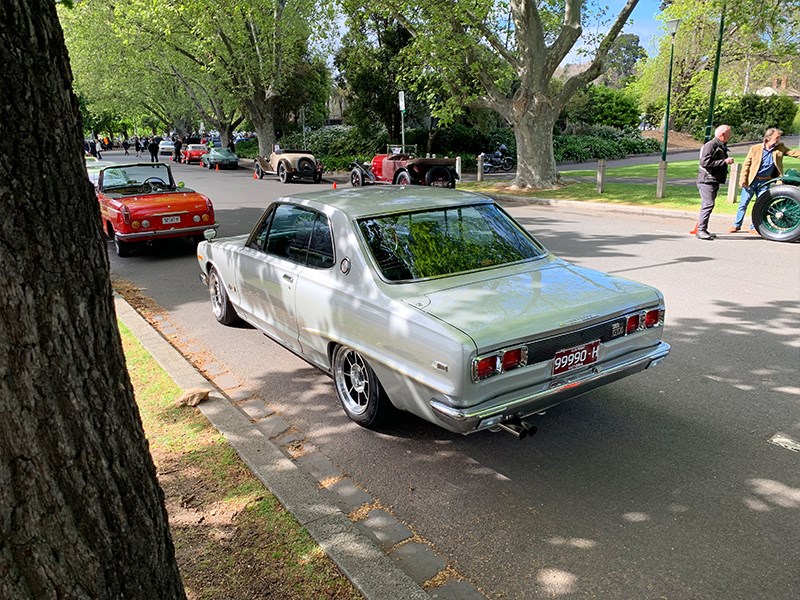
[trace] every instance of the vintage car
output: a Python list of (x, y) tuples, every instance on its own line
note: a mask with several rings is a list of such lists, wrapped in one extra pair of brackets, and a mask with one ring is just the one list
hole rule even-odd
[(310, 151), (300, 150), (283, 150), (276, 144), (268, 159), (259, 155), (255, 162), (255, 174), (260, 179), (267, 175), (277, 175), (281, 183), (288, 183), (295, 179), (308, 179), (316, 183), (321, 182), (323, 170), (323, 166)]
[(459, 176), (455, 167), (456, 163), (455, 159), (443, 158), (426, 158), (416, 157), (416, 145), (389, 145), (385, 154), (379, 154), (374, 156), (371, 162), (363, 163), (350, 163), (350, 179), (352, 187), (359, 187), (371, 184), (424, 185), (428, 186), (454, 188)]
[(202, 281), (208, 286), (214, 316), (222, 324), (244, 320), (333, 378), (336, 394), (348, 418), (365, 427), (387, 425), (395, 407), (461, 434), (501, 428), (523, 438), (531, 425), (524, 418), (595, 388), (659, 364), (671, 349), (662, 339), (665, 306), (661, 292), (651, 287), (569, 263), (552, 255), (490, 198), (444, 189), (394, 186), (333, 191), (282, 198), (269, 205), (248, 235), (216, 240), (211, 231), (197, 249)]
[(174, 150), (175, 144), (170, 140), (160, 140), (158, 148), (158, 155), (160, 156), (164, 155), (168, 156), (172, 156), (174, 154)]
[(215, 169), (216, 167), (228, 169), (238, 169), (239, 163), (239, 157), (227, 148), (215, 148), (210, 148), (208, 152), (200, 157), (201, 165), (209, 169)]
[(100, 206), (103, 232), (114, 241), (117, 255), (121, 257), (130, 256), (136, 244), (164, 238), (186, 237), (198, 242), (202, 240), (204, 231), (217, 228), (212, 201), (207, 197), (185, 187), (183, 182), (175, 183), (170, 167), (164, 163), (141, 163), (111, 166), (100, 170), (97, 188), (97, 195)]
[(85, 156), (85, 163), (87, 170), (88, 178), (96, 188), (98, 182), (100, 170), (106, 167), (115, 165), (116, 163), (109, 161), (103, 161), (99, 160), (95, 157), (89, 156)]
[(181, 154), (182, 162), (186, 164), (191, 164), (195, 162), (201, 163), (201, 157), (208, 153), (208, 148), (202, 144), (189, 144), (183, 148)]

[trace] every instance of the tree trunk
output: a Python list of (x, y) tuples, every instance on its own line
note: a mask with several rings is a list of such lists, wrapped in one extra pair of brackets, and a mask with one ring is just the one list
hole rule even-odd
[(269, 157), (276, 139), (274, 123), (274, 100), (262, 100), (257, 97), (245, 103), (244, 107), (257, 135), (259, 147), (259, 155)]
[(516, 118), (514, 129), (517, 148), (517, 174), (511, 186), (522, 188), (552, 188), (558, 183), (558, 177), (553, 150), (553, 128), (559, 112), (541, 110), (533, 113), (528, 112)]
[[(0, 128), (0, 256), (0, 568), (0, 597), (18, 600), (67, 598), (160, 599), (185, 598), (174, 556), (163, 498), (135, 404), (115, 320), (106, 246), (100, 235), (98, 205), (83, 164), (81, 126), (77, 100), (71, 90), (70, 66), (53, 0), (4, 0), (0, 5), (0, 99), (4, 112)], [(64, 152), (54, 161), (47, 147), (29, 144), (32, 139), (62, 140)]]

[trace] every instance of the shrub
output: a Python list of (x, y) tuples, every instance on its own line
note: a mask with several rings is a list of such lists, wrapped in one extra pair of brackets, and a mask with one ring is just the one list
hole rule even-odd
[(635, 127), (639, 124), (640, 112), (637, 100), (626, 92), (600, 85), (593, 85), (584, 90), (577, 93), (570, 99), (559, 118), (563, 122), (569, 124), (603, 125), (618, 128)]
[(241, 158), (255, 158), (258, 154), (258, 139), (245, 139), (247, 140), (242, 140), (236, 143), (235, 148), (236, 154)]

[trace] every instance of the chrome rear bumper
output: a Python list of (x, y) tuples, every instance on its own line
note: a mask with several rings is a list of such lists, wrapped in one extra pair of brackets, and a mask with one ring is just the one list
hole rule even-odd
[(194, 235), (202, 234), (206, 229), (217, 229), (219, 224), (205, 225), (196, 227), (164, 230), (151, 230), (127, 234), (114, 234), (122, 241), (145, 241), (155, 239), (173, 237), (190, 237)]
[(464, 408), (456, 408), (434, 399), (430, 403), (433, 413), (441, 422), (444, 427), (454, 432), (465, 434), (488, 428), (509, 418), (522, 418), (539, 412), (601, 386), (644, 370), (663, 361), (671, 350), (669, 344), (662, 342), (643, 355), (639, 354), (635, 358), (617, 361), (606, 367), (595, 367), (572, 378), (565, 378), (551, 382), (548, 388), (511, 399), (493, 399), (472, 407)]

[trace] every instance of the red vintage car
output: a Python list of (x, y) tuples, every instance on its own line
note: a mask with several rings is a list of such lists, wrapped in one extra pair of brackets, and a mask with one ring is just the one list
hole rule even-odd
[(117, 255), (121, 257), (130, 256), (136, 244), (164, 238), (187, 237), (196, 242), (202, 241), (204, 230), (217, 228), (212, 201), (206, 196), (184, 187), (183, 182), (176, 184), (169, 166), (163, 163), (141, 163), (137, 164), (109, 166), (101, 170), (98, 179), (97, 194), (100, 206), (103, 232), (114, 241)]
[(202, 156), (208, 153), (208, 148), (202, 144), (189, 144), (181, 151), (181, 159), (183, 163), (188, 164), (195, 162), (200, 163)]
[(385, 154), (376, 154), (370, 163), (351, 163), (351, 186), (356, 187), (372, 184), (423, 185), (438, 187), (454, 188), (459, 176), (455, 167), (456, 163), (455, 159), (443, 158), (420, 158), (415, 155), (416, 145), (390, 145)]

